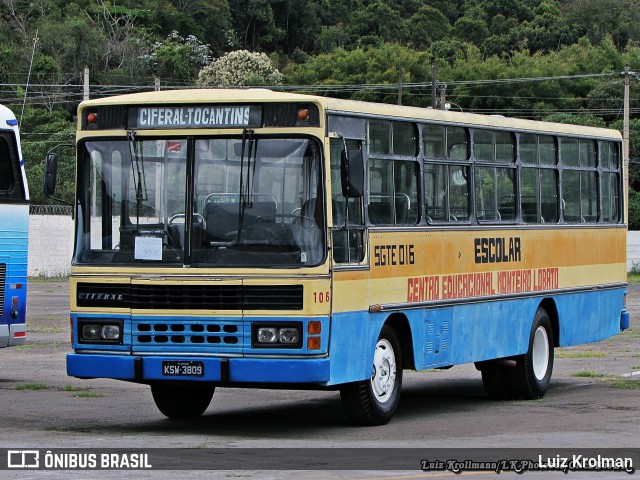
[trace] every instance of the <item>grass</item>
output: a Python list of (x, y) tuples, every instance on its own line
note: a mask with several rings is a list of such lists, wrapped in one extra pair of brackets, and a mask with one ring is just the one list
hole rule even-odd
[(104, 396), (103, 394), (89, 391), (92, 388), (88, 387), (78, 387), (70, 385), (66, 385), (62, 388), (48, 386), (44, 384), (36, 384), (25, 384), (19, 385), (14, 388), (16, 390), (31, 390), (35, 391), (42, 390), (50, 390), (59, 391), (70, 392), (74, 393), (73, 397), (80, 398), (100, 398)]
[(70, 385), (66, 385), (63, 389), (63, 391), (70, 392), (81, 392), (90, 390), (90, 387), (78, 387)]
[(627, 274), (627, 279), (628, 283), (633, 283), (635, 284), (640, 283), (640, 272), (635, 271), (635, 268), (634, 271)]
[(62, 390), (66, 392), (72, 392), (76, 394), (71, 396), (78, 398), (100, 398), (105, 396), (101, 393), (91, 392), (91, 387), (79, 387), (70, 385), (66, 385)]
[(40, 275), (30, 276), (27, 279), (28, 282), (44, 283), (47, 282), (59, 282), (70, 278), (70, 274), (54, 276), (48, 276), (41, 274)]
[(586, 370), (582, 370), (573, 374), (573, 376), (577, 377), (590, 378), (600, 378), (605, 377), (608, 375), (604, 374)]
[(31, 327), (27, 325), (27, 329), (28, 333), (50, 334), (63, 333), (68, 332), (70, 328), (54, 327), (45, 327), (41, 326), (39, 327)]
[[(63, 344), (60, 342), (51, 342), (49, 343), (31, 342), (28, 341), (22, 345), (16, 346), (11, 348), (22, 349), (28, 349), (49, 348), (58, 348)], [(66, 345), (68, 346), (69, 344), (67, 341)]]
[(78, 392), (77, 394), (73, 395), (73, 397), (78, 398), (99, 398), (104, 397), (104, 395), (99, 393), (91, 392)]
[(612, 381), (612, 387), (614, 388), (631, 390), (632, 389), (640, 389), (640, 380), (632, 379), (617, 379)]
[(606, 353), (602, 352), (589, 351), (585, 352), (572, 352), (556, 351), (555, 356), (557, 358), (591, 358), (606, 357), (607, 355)]
[(47, 390), (52, 388), (46, 385), (42, 384), (35, 383), (37, 384), (25, 384), (19, 385), (15, 387), (15, 390)]

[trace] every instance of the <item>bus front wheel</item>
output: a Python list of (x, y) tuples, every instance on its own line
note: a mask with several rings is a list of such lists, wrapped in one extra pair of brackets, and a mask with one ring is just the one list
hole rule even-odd
[(183, 419), (194, 418), (202, 415), (209, 405), (214, 393), (215, 387), (211, 386), (164, 384), (151, 384), (151, 391), (155, 404), (162, 414), (171, 419)]
[(389, 422), (396, 410), (399, 402), (402, 382), (402, 362), (400, 345), (395, 331), (390, 326), (383, 326), (375, 347), (371, 379), (346, 384), (340, 390), (342, 403), (347, 414), (354, 423), (367, 426), (383, 425)]

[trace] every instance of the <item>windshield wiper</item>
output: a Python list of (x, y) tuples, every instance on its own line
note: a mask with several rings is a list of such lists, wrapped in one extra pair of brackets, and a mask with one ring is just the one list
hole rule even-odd
[[(254, 132), (253, 130), (244, 129), (242, 136), (240, 167), (240, 187), (239, 198), (238, 221), (238, 227), (235, 244), (240, 242), (241, 233), (243, 229), (244, 214), (245, 208), (251, 208), (253, 203), (252, 184), (252, 174), (255, 173), (255, 157), (257, 154), (257, 140), (254, 142), (253, 138)], [(245, 151), (247, 155), (246, 175), (245, 172)], [(252, 173), (251, 166), (253, 158), (253, 167), (254, 171)]]
[(140, 213), (142, 202), (148, 200), (144, 167), (144, 159), (143, 155), (140, 151), (138, 144), (135, 137), (135, 131), (128, 131), (127, 135), (129, 143), (129, 149), (135, 194), (136, 202), (136, 231), (139, 231), (140, 219)]

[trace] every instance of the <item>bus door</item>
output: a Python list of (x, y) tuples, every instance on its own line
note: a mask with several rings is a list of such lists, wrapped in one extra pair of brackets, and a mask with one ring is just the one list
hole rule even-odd
[[(330, 239), (333, 270), (332, 281), (332, 323), (337, 324), (339, 318), (344, 318), (348, 321), (354, 311), (368, 311), (370, 295), (369, 271), (367, 249), (368, 236), (364, 220), (364, 195), (356, 195), (363, 192), (345, 192), (343, 187), (345, 155), (362, 152), (362, 140), (338, 138), (330, 138), (331, 198), (332, 226)], [(361, 173), (364, 177), (364, 168)]]
[[(330, 168), (331, 180), (331, 201), (332, 219), (331, 250), (334, 264), (342, 266), (365, 266), (367, 241), (364, 218), (364, 181), (363, 148), (366, 138), (367, 124), (365, 119), (349, 116), (329, 114), (328, 119)], [(348, 169), (348, 160), (357, 161), (358, 155), (360, 166), (353, 165), (349, 173)], [(347, 179), (351, 179), (351, 185), (347, 184)]]

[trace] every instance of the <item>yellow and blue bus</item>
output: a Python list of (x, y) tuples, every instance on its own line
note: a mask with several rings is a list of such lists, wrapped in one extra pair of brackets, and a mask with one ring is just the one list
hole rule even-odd
[(404, 369), (424, 370), (474, 362), (490, 397), (534, 399), (544, 396), (552, 374), (554, 348), (603, 340), (626, 328), (626, 232), (621, 137), (617, 131), (454, 112), (342, 100), (257, 89), (204, 89), (140, 93), (82, 102), (78, 113), (76, 232), (70, 289), (73, 352), (67, 356), (67, 374), (81, 378), (112, 378), (148, 384), (158, 409), (169, 418), (197, 417), (207, 409), (216, 387), (251, 387), (339, 389), (346, 412), (356, 424), (375, 425), (387, 423), (398, 406)]
[(28, 253), (29, 197), (17, 119), (8, 107), (0, 105), (0, 347), (19, 345), (24, 344), (26, 337), (27, 260)]

